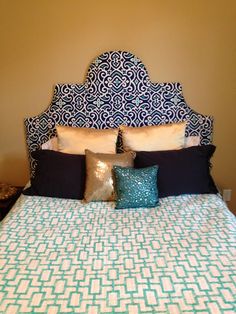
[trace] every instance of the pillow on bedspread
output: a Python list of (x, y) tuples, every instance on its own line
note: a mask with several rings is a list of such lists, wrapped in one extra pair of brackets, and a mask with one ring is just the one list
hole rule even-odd
[(190, 147), (192, 146), (196, 146), (200, 145), (200, 136), (186, 136), (185, 139), (184, 148)]
[(31, 186), (23, 191), (23, 194), (30, 195), (44, 196), (53, 197), (64, 198), (79, 199), (83, 199), (83, 197), (85, 186), (85, 155), (79, 155), (67, 154), (50, 150), (40, 150), (32, 152), (32, 156), (37, 162), (34, 178), (31, 178)]
[(110, 201), (115, 199), (112, 170), (114, 165), (118, 166), (127, 167), (133, 167), (133, 162), (135, 155), (133, 152), (128, 152), (117, 154), (109, 154), (95, 153), (89, 150), (86, 150), (86, 186), (84, 196), (84, 202), (97, 201)]
[(97, 153), (112, 153), (110, 154), (116, 153), (116, 145), (118, 134), (119, 129), (101, 129), (73, 127), (58, 125), (56, 127), (58, 139), (58, 150), (61, 152), (75, 154), (85, 154), (85, 149), (88, 149)]
[(131, 167), (123, 168), (125, 167), (114, 166), (113, 168), (114, 172), (116, 192), (117, 196), (116, 205), (116, 209), (130, 208), (147, 207), (154, 207), (158, 205), (157, 175), (158, 170), (158, 166), (147, 167), (139, 169), (129, 168)]
[[(46, 149), (51, 150), (58, 151), (58, 138), (55, 136), (53, 137), (41, 145), (41, 149)], [(188, 147), (200, 145), (200, 136), (186, 136), (184, 139), (184, 146), (185, 148)], [(121, 141), (123, 140), (118, 137), (117, 141)]]
[(203, 146), (195, 146), (178, 150), (146, 152), (136, 152), (136, 157), (134, 161), (134, 167), (139, 168), (156, 165), (159, 165), (158, 178), (158, 185), (159, 197), (175, 196), (183, 194), (201, 194), (212, 193), (216, 194), (218, 192), (210, 173), (210, 160), (215, 150), (215, 145), (205, 145)]
[(41, 149), (46, 150), (51, 150), (58, 151), (58, 140), (56, 136), (53, 137), (46, 142), (41, 145)]
[(134, 151), (160, 151), (167, 150), (180, 149), (184, 147), (185, 143), (185, 130), (187, 122), (181, 122), (177, 123), (172, 123), (160, 125), (137, 127), (120, 126), (123, 147), (125, 151), (133, 150)]

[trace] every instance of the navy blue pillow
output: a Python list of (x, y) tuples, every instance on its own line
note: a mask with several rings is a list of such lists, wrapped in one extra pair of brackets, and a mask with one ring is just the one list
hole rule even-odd
[(202, 146), (193, 146), (179, 150), (144, 152), (136, 152), (136, 157), (134, 161), (134, 167), (141, 168), (155, 165), (159, 165), (158, 180), (157, 184), (160, 198), (170, 196), (175, 196), (183, 194), (206, 194), (211, 193), (216, 194), (218, 192), (210, 173), (210, 159), (214, 154), (216, 147), (213, 145), (206, 145)]
[(23, 194), (28, 195), (32, 195), (54, 197), (62, 198), (79, 199), (83, 199), (83, 196), (85, 188), (85, 156), (83, 155), (68, 154), (50, 150), (39, 150), (32, 152), (32, 157), (36, 160), (36, 164), (35, 175), (31, 180), (31, 186), (23, 191)]

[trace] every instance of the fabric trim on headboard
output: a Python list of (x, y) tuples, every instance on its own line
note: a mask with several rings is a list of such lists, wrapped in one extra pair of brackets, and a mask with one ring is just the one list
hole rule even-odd
[(121, 51), (110, 51), (102, 54), (93, 61), (90, 66), (84, 84), (59, 84), (55, 86), (53, 99), (48, 109), (41, 114), (37, 116), (25, 119), (26, 136), (32, 172), (35, 164), (31, 158), (31, 152), (41, 147), (41, 145), (55, 135), (55, 127), (57, 124), (64, 125), (95, 128), (101, 129), (108, 128), (115, 128), (122, 124), (132, 126), (157, 125), (188, 120), (188, 124), (186, 130), (186, 136), (200, 135), (201, 145), (212, 143), (213, 119), (211, 116), (206, 116), (195, 112), (186, 104), (182, 92), (182, 88), (180, 83), (154, 83), (150, 81), (147, 71), (143, 63), (136, 56), (129, 52)]

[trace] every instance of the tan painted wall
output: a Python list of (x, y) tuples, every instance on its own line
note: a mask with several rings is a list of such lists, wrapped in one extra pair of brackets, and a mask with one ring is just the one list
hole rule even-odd
[(23, 118), (38, 114), (48, 106), (52, 97), (53, 86), (57, 83), (82, 82), (89, 64), (93, 58), (104, 51), (117, 49), (131, 51), (143, 60), (153, 81), (180, 81), (183, 85), (185, 98), (194, 109), (202, 113), (215, 115), (215, 132), (214, 139), (217, 149), (214, 159), (214, 177), (219, 186), (225, 188), (233, 188), (233, 199), (230, 206), (236, 210), (236, 165), (235, 161), (236, 151), (235, 131), (236, 67), (236, 0), (223, 0), (166, 0), (112, 0), (42, 0), (38, 1), (26, 0), (0, 0), (1, 46), (0, 55), (0, 180), (23, 186), (28, 179), (28, 170), (23, 123)]

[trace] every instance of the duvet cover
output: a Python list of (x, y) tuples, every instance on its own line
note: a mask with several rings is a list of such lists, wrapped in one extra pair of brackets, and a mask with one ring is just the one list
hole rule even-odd
[(229, 211), (219, 195), (184, 195), (176, 197), (167, 197), (160, 200), (160, 205), (154, 208), (145, 208), (116, 210), (114, 202), (93, 202), (85, 205), (76, 200), (22, 195), (6, 218), (1, 222), (0, 233), (0, 313), (92, 313), (174, 313), (235, 313), (236, 279), (236, 219)]

